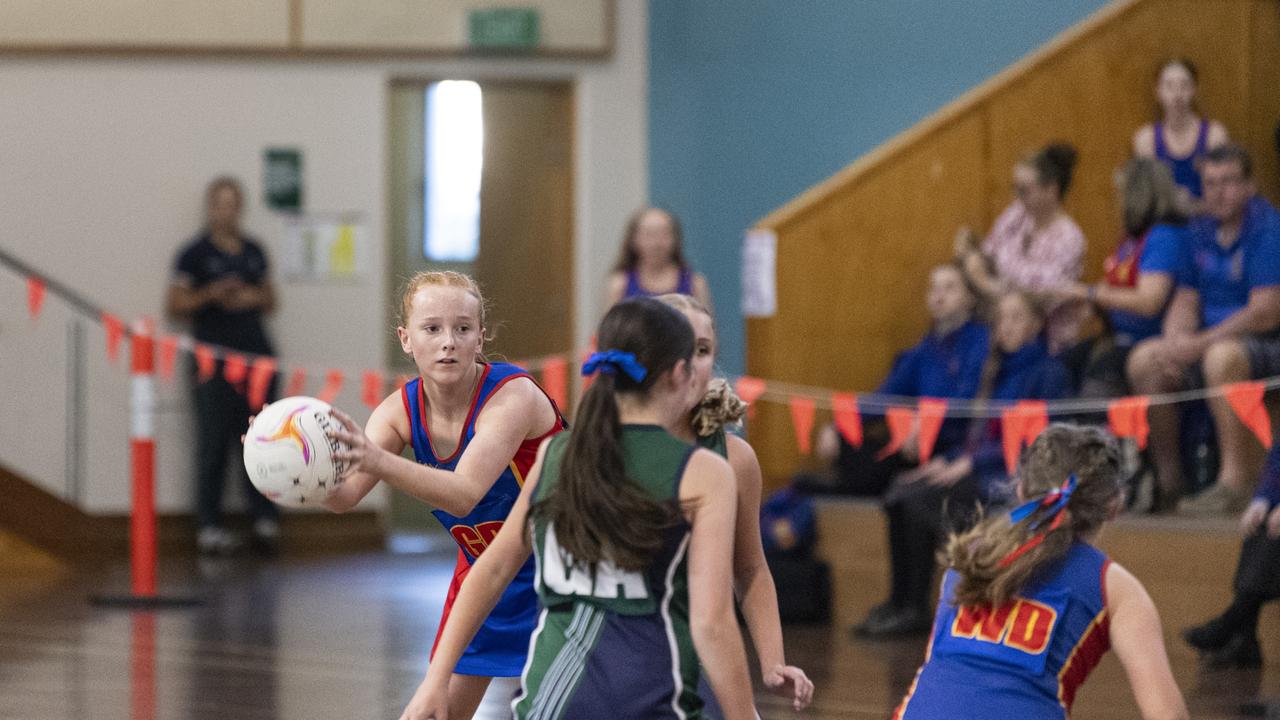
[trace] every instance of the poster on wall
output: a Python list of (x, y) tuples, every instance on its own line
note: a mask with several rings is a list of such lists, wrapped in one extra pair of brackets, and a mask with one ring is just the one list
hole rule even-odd
[(309, 213), (283, 217), (284, 228), (280, 264), (283, 277), (288, 280), (317, 281), (352, 280), (368, 277), (371, 260), (370, 232), (366, 218), (359, 212), (338, 212), (334, 213)]
[(777, 313), (776, 279), (776, 235), (772, 230), (752, 229), (745, 232), (742, 259), (742, 312), (745, 317), (771, 317)]

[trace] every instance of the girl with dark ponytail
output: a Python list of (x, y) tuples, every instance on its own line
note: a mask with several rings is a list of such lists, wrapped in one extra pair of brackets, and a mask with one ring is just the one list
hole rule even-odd
[(1157, 612), (1141, 582), (1089, 543), (1122, 506), (1120, 455), (1114, 440), (1099, 429), (1054, 423), (1023, 452), (1015, 491), (1022, 504), (1011, 512), (989, 517), (969, 531), (952, 537), (944, 553), (948, 568), (943, 584), (930, 645), (915, 681), (893, 717), (899, 720), (920, 720), (1004, 717), (1060, 719), (1068, 715), (1077, 690), (1107, 650), (1113, 647), (1128, 677), (1144, 720), (1188, 718), (1187, 710), (1171, 674)]
[(722, 457), (671, 436), (665, 429), (686, 417), (697, 389), (692, 368), (694, 333), (681, 313), (651, 298), (621, 301), (607, 313), (596, 333), (599, 347), (582, 369), (595, 380), (583, 397), (573, 428), (543, 444), (506, 524), (473, 567), (452, 610), (427, 675), (401, 720), (445, 717), (451, 669), (505, 587), (532, 551), (538, 562), (534, 581), (542, 608), (513, 709), (517, 718), (704, 717), (698, 694), (700, 659), (725, 718), (755, 718), (745, 654), (735, 619), (731, 588), (737, 495), (732, 469)]

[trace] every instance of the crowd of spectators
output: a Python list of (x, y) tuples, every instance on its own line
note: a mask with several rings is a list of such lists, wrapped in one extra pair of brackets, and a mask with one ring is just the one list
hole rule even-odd
[[(879, 394), (987, 401), (993, 406), (1020, 399), (1103, 398), (1191, 390), (1280, 375), (1280, 213), (1257, 190), (1250, 151), (1231, 141), (1223, 124), (1203, 116), (1195, 101), (1197, 73), (1192, 62), (1179, 58), (1161, 64), (1154, 79), (1160, 118), (1135, 132), (1132, 159), (1116, 171), (1120, 238), (1095, 283), (1082, 282), (1087, 239), (1064, 207), (1076, 165), (1076, 149), (1057, 141), (1025, 156), (1013, 167), (1014, 198), (983, 238), (966, 227), (956, 232), (954, 259), (932, 271), (926, 303), (933, 324), (919, 343), (898, 355)], [(890, 458), (876, 456), (874, 443), (886, 441), (887, 431), (867, 433), (873, 448), (852, 448), (830, 427), (821, 432), (817, 450), (835, 469), (834, 477), (808, 483), (878, 497), (886, 514), (891, 564), (891, 595), (854, 628), (857, 635), (875, 637), (928, 631), (936, 549), (950, 531), (971, 524), (977, 507), (1001, 503), (1008, 485), (999, 420), (947, 418), (939, 432), (932, 459), (919, 463), (915, 433)], [(1265, 479), (1263, 446), (1235, 415), (1228, 401), (1217, 393), (1204, 402), (1150, 405), (1150, 447), (1131, 464), (1130, 511), (1205, 517), (1228, 517), (1249, 509), (1249, 531), (1280, 533), (1280, 522), (1261, 523), (1275, 505), (1259, 487), (1280, 484), (1280, 454), (1267, 464), (1278, 477)], [(1081, 422), (1106, 422), (1105, 414), (1073, 418)]]

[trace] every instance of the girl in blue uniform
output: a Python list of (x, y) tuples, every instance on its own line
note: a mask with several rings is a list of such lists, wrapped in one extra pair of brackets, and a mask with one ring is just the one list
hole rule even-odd
[(1185, 58), (1170, 58), (1160, 64), (1157, 71), (1155, 93), (1161, 116), (1158, 121), (1145, 125), (1136, 132), (1133, 139), (1133, 152), (1136, 157), (1153, 157), (1168, 165), (1175, 181), (1181, 189), (1182, 201), (1188, 209), (1195, 209), (1202, 195), (1202, 182), (1199, 166), (1206, 151), (1229, 142), (1228, 134), (1222, 123), (1202, 116), (1197, 106), (1198, 72), (1194, 63)]
[(619, 258), (608, 280), (608, 298), (610, 306), (626, 298), (655, 296), (667, 293), (690, 294), (705, 305), (710, 305), (710, 294), (705, 277), (691, 268), (684, 254), (681, 225), (677, 217), (672, 212), (649, 206), (634, 213), (628, 222)]
[(951, 538), (946, 551), (948, 565), (925, 661), (907, 694), (893, 716), (894, 720), (959, 720), (984, 718), (1059, 719), (1068, 717), (1078, 688), (1108, 649), (1115, 649), (1145, 720), (1179, 720), (1189, 717), (1180, 692), (1174, 682), (1164, 648), (1158, 612), (1139, 580), (1089, 543), (1106, 521), (1121, 509), (1122, 497), (1119, 450), (1113, 440), (1099, 429), (1056, 424), (1046, 429), (1023, 454), (1016, 491), (1024, 503), (1009, 513), (991, 517), (972, 530)]
[[(482, 361), (486, 327), (484, 300), (476, 283), (468, 276), (452, 272), (426, 272), (413, 277), (404, 293), (401, 326), (396, 329), (404, 351), (412, 356), (420, 375), (386, 398), (373, 412), (363, 433), (349, 416), (334, 410), (343, 428), (334, 434), (351, 448), (334, 456), (350, 464), (344, 481), (325, 503), (329, 509), (340, 512), (351, 508), (381, 480), (426, 503), (459, 545), (459, 556), (439, 629), (442, 634), (462, 581), (506, 521), (543, 441), (566, 427), (557, 407), (525, 371), (513, 365)], [(453, 718), (472, 717), (494, 678), (508, 678), (493, 689), (503, 709), (515, 691), (537, 615), (532, 563), (526, 563), (513, 579), (456, 666), (448, 700)], [(417, 463), (399, 456), (405, 446), (412, 446)]]
[(583, 720), (638, 718), (693, 720), (704, 717), (697, 693), (700, 660), (728, 720), (749, 720), (754, 716), (745, 656), (733, 611), (730, 573), (737, 495), (731, 469), (722, 457), (673, 437), (664, 430), (686, 416), (695, 387), (690, 367), (694, 336), (682, 315), (651, 298), (636, 298), (615, 305), (602, 320), (597, 335), (601, 349), (584, 364), (583, 374), (600, 373), (579, 405), (576, 429), (545, 443), (507, 523), (466, 582), (440, 642), (438, 656), (401, 720), (451, 717), (444, 701), (454, 680), (449, 671), (505, 585), (533, 552), (538, 561), (535, 583), (543, 606), (522, 681), (523, 692), (513, 708), (518, 719)]

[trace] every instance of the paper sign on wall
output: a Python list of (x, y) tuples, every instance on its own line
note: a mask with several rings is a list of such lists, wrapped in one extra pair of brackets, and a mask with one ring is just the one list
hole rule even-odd
[(744, 238), (742, 277), (742, 312), (745, 317), (771, 317), (777, 313), (776, 280), (776, 235), (772, 230), (754, 229), (747, 231)]
[(284, 217), (281, 269), (285, 278), (297, 280), (348, 280), (368, 275), (370, 244), (368, 225), (361, 213), (316, 213)]

